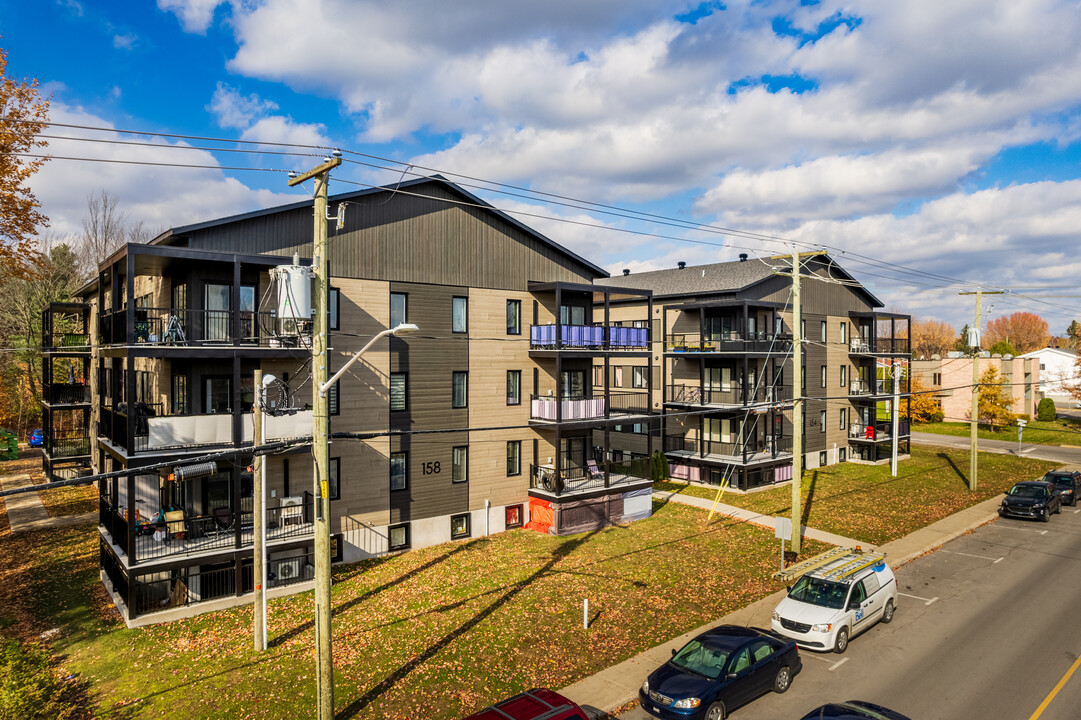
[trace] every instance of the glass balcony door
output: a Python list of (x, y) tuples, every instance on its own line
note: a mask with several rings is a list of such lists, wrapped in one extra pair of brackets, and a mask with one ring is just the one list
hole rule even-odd
[(222, 341), (230, 338), (230, 325), (229, 318), (231, 286), (226, 284), (214, 284), (208, 283), (205, 287), (205, 295), (206, 327), (205, 339), (212, 341)]
[(231, 413), (231, 378), (225, 377), (206, 377), (204, 381), (204, 401), (203, 412), (207, 414), (222, 413)]

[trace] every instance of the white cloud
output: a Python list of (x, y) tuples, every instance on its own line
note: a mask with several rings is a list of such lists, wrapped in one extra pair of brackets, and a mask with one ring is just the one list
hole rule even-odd
[(225, 4), (225, 0), (158, 0), (158, 8), (163, 11), (174, 13), (181, 22), (184, 29), (188, 32), (204, 34), (211, 24), (215, 10), (220, 4)]
[(218, 123), (222, 127), (242, 130), (241, 139), (273, 143), (287, 143), (315, 145), (331, 145), (324, 133), (326, 127), (322, 124), (296, 123), (291, 117), (270, 114), (280, 107), (272, 101), (262, 99), (254, 94), (245, 95), (219, 81), (208, 109), (215, 115)]
[(278, 109), (278, 105), (272, 101), (260, 99), (257, 95), (253, 94), (246, 96), (241, 95), (238, 91), (223, 83), (218, 82), (210, 104), (207, 109), (215, 115), (219, 125), (224, 128), (243, 129), (248, 127), (259, 117)]
[[(50, 219), (50, 231), (61, 237), (80, 234), (88, 195), (104, 189), (119, 200), (121, 209), (134, 221), (141, 221), (154, 230), (235, 214), (297, 200), (297, 195), (252, 188), (214, 168), (218, 163), (208, 151), (171, 149), (186, 144), (155, 140), (152, 148), (57, 140), (50, 140), (49, 153), (95, 159), (209, 165), (209, 169), (174, 168), (53, 159), (31, 178), (31, 187), (41, 204), (42, 210)], [(108, 120), (55, 100), (50, 107), (50, 121), (98, 127), (113, 127)], [(64, 134), (105, 139), (127, 139), (145, 141), (144, 137), (130, 138), (110, 132), (79, 131), (71, 129)]]
[(123, 33), (113, 35), (113, 46), (115, 49), (128, 50), (133, 49), (138, 40), (138, 36), (130, 33)]

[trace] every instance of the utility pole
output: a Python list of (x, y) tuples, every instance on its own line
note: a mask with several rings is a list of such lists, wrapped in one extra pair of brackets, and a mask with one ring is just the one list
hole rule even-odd
[[(802, 324), (800, 274), (802, 257), (821, 255), (824, 251), (815, 251), (800, 253), (794, 249), (791, 255), (774, 256), (769, 259), (790, 259), (792, 264), (793, 345), (792, 357), (793, 393), (793, 433), (792, 522), (791, 549), (795, 554), (801, 552), (801, 492), (803, 468), (803, 409), (804, 403), (802, 381)], [(775, 270), (774, 274), (786, 274)]]
[(316, 674), (317, 720), (333, 720), (334, 712), (332, 641), (331, 632), (330, 504), (328, 483), (329, 465), (329, 433), (328, 398), (319, 391), (328, 378), (327, 331), (328, 258), (327, 253), (327, 188), (330, 170), (342, 163), (340, 156), (325, 159), (321, 165), (289, 180), (290, 187), (311, 179), (315, 180), (313, 216), (313, 252), (312, 256), (314, 316), (312, 338), (313, 476), (315, 503), (314, 545)]
[[(969, 331), (969, 347), (975, 347), (975, 353), (973, 357), (973, 379), (970, 421), (970, 457), (969, 490), (974, 492), (977, 488), (978, 466), (978, 414), (979, 390), (980, 333), (981, 323), (982, 299), (983, 292), (981, 288), (977, 288), (974, 292), (964, 291), (958, 295), (975, 295), (975, 324)], [(987, 294), (1005, 294), (1001, 291), (993, 292), (988, 290)]]
[(895, 359), (892, 365), (893, 403), (892, 411), (892, 428), (891, 433), (892, 437), (891, 460), (891, 471), (892, 477), (897, 477), (897, 472), (899, 441), (898, 437), (899, 425), (900, 376), (900, 365)]
[[(266, 650), (266, 607), (265, 500), (265, 459), (262, 455), (254, 454), (252, 466), (256, 486), (253, 501), (253, 529), (254, 537), (253, 560), (253, 578), (256, 592), (253, 623), (254, 649), (258, 653)], [(263, 404), (262, 370), (257, 368), (254, 372), (255, 404), (253, 410), (253, 446), (257, 448), (263, 444)]]

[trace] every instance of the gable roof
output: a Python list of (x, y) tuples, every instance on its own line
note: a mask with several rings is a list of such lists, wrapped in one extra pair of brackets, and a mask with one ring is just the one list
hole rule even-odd
[[(772, 265), (758, 258), (720, 263), (644, 272), (610, 277), (603, 282), (606, 286), (651, 289), (655, 299), (665, 297), (738, 292), (774, 277), (773, 267), (790, 268), (790, 264)], [(867, 297), (872, 307), (884, 307), (883, 303), (831, 258), (826, 252), (813, 256), (845, 279), (857, 284), (850, 289)]]
[(1050, 354), (1059, 354), (1071, 360), (1076, 360), (1077, 356), (1076, 350), (1046, 347), (1035, 350), (1018, 356), (1022, 358), (1036, 358)]
[[(448, 191), (462, 198), (465, 204), (476, 207), (498, 217), (563, 255), (587, 268), (598, 277), (609, 278), (609, 272), (564, 247), (541, 233), (440, 175), (433, 175), (390, 185), (374, 187), (328, 196), (328, 204), (351, 200), (384, 192), (413, 192), (419, 185), (438, 184)], [(152, 240), (151, 244), (173, 245), (188, 233), (227, 224), (312, 207), (312, 200), (292, 203), (197, 223), (171, 228)]]

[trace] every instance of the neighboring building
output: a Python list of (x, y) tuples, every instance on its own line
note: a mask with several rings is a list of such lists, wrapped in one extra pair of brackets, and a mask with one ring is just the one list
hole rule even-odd
[[(913, 373), (920, 378), (928, 389), (935, 390), (942, 407), (945, 421), (969, 421), (971, 415), (973, 358), (964, 356), (958, 352), (952, 352), (945, 358), (934, 356), (929, 360), (913, 360)], [(981, 356), (979, 370), (981, 374), (989, 367), (997, 367), (1004, 382), (1009, 385), (1013, 403), (1010, 411), (1015, 414), (1025, 414), (1034, 418), (1041, 395), (1038, 390), (1040, 382), (1040, 365), (1035, 358), (990, 356)]]
[(1023, 359), (1034, 359), (1039, 365), (1039, 392), (1045, 397), (1049, 397), (1059, 404), (1072, 403), (1075, 399), (1071, 391), (1076, 391), (1081, 385), (1078, 379), (1079, 374), (1076, 350), (1063, 348), (1044, 348), (1019, 356)]
[[(661, 377), (654, 384), (652, 408), (664, 414), (659, 431), (674, 476), (746, 489), (792, 479), (792, 331), (791, 279), (771, 266), (743, 255), (740, 261), (632, 274), (603, 280), (606, 286), (652, 291), (653, 346)], [(901, 378), (908, 378), (910, 316), (878, 311), (883, 304), (824, 253), (804, 260), (801, 300), (803, 325), (804, 463), (810, 469), (846, 461), (885, 462), (891, 456), (892, 363), (899, 363)], [(899, 422), (899, 454), (909, 453), (908, 421)], [(901, 403), (902, 415), (907, 418), (907, 397)], [(787, 270), (789, 265), (780, 260), (778, 270)], [(899, 392), (908, 391), (904, 379)]]
[[(336, 559), (350, 560), (533, 524), (534, 528), (559, 534), (593, 529), (651, 514), (651, 482), (639, 476), (653, 437), (638, 451), (612, 452), (607, 443), (618, 418), (647, 412), (653, 374), (649, 342), (650, 292), (603, 285), (607, 273), (452, 184), (437, 178), (331, 197), (349, 205), (344, 230), (329, 229), (330, 374), (377, 332), (406, 321), (420, 325), (419, 334), (381, 341), (330, 392), (331, 432), (383, 432), (373, 439), (332, 441), (330, 486)], [(77, 439), (70, 461), (102, 472), (146, 466), (147, 472), (100, 482), (101, 576), (128, 623), (156, 622), (187, 611), (184, 606), (218, 607), (241, 602), (252, 589), (252, 477), (250, 472), (255, 369), (280, 379), (270, 400), (293, 411), (268, 420), (267, 439), (311, 435), (310, 322), (285, 318), (269, 270), (282, 265), (310, 265), (312, 204), (303, 202), (169, 230), (147, 245), (127, 245), (105, 261), (83, 294), (86, 304), (46, 309), (46, 328), (82, 317), (78, 343), (45, 341), (58, 364), (70, 355), (82, 365), (66, 392), (90, 382), (90, 394), (59, 398), (81, 421), (48, 426), (47, 448)], [(299, 589), (313, 576), (312, 467), (310, 452), (304, 447), (268, 456), (268, 562), (271, 588)], [(211, 467), (192, 468), (194, 458), (229, 449), (235, 453)], [(625, 391), (619, 381), (625, 364), (641, 367)], [(60, 452), (46, 453), (45, 470), (59, 476)], [(609, 310), (631, 300), (635, 310), (612, 322)], [(594, 367), (609, 368), (601, 382), (590, 382)]]

